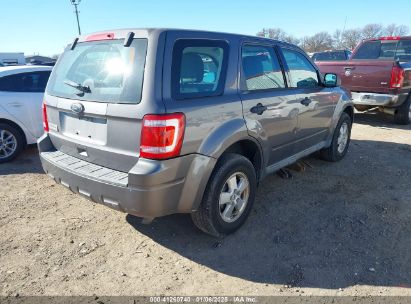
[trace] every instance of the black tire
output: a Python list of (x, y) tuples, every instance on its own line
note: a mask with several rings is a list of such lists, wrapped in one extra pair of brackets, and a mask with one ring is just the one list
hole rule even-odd
[[(327, 161), (334, 162), (341, 160), (346, 154), (349, 146), (351, 134), (352, 121), (351, 118), (347, 113), (343, 112), (338, 122), (334, 132), (331, 144), (328, 148), (323, 149), (319, 152), (322, 159)], [(344, 150), (339, 151), (338, 139), (341, 131), (341, 125), (346, 124), (348, 128), (348, 138)]]
[(402, 125), (406, 125), (410, 123), (411, 101), (411, 94), (410, 94), (405, 102), (399, 107), (397, 109), (394, 115), (394, 119), (395, 123)]
[(5, 150), (0, 149), (0, 163), (3, 163), (8, 162), (14, 159), (23, 149), (25, 145), (24, 135), (22, 133), (19, 129), (12, 125), (5, 123), (0, 123), (0, 147), (2, 147), (2, 137), (1, 139), (2, 130), (4, 130), (9, 133), (13, 135), (16, 140), (16, 146), (13, 152), (9, 155), (5, 157)]
[[(208, 182), (202, 201), (198, 210), (190, 215), (195, 225), (204, 232), (216, 237), (220, 237), (234, 232), (245, 222), (252, 208), (254, 202), (257, 185), (256, 172), (254, 166), (248, 159), (241, 155), (232, 153), (227, 153), (220, 158)], [(232, 222), (226, 222), (221, 214), (221, 208), (219, 202), (221, 194), (229, 178), (238, 172), (247, 177), (249, 184), (248, 200), (242, 212), (237, 219)]]

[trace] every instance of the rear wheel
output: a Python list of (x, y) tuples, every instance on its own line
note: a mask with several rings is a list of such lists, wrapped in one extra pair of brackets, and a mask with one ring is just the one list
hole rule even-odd
[(337, 125), (335, 129), (330, 147), (321, 150), (320, 152), (321, 158), (327, 161), (335, 162), (340, 160), (344, 157), (347, 152), (349, 146), (351, 133), (352, 122), (350, 117), (347, 113), (343, 112)]
[(406, 125), (410, 123), (411, 121), (411, 95), (409, 95), (406, 101), (399, 107), (398, 108), (394, 116), (394, 119), (397, 124)]
[(0, 123), (0, 163), (4, 163), (10, 161), (16, 157), (20, 153), (23, 148), (24, 144), (24, 140), (23, 136), (20, 131), (15, 127), (11, 125), (4, 123)]
[(257, 183), (255, 169), (251, 162), (243, 156), (238, 154), (230, 153), (223, 156), (217, 164), (210, 178), (204, 194), (202, 202), (198, 210), (191, 215), (193, 221), (196, 226), (203, 231), (209, 234), (217, 237), (232, 233), (240, 227), (246, 220), (251, 210), (254, 201)]

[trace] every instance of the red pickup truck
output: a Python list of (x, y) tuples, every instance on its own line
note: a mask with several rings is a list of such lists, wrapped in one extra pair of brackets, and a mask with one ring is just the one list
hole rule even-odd
[(393, 115), (397, 124), (408, 124), (411, 120), (411, 36), (409, 37), (387, 37), (365, 40), (359, 44), (348, 61), (331, 61), (315, 62), (322, 73), (335, 73), (341, 78), (342, 86), (351, 91), (353, 101), (357, 110), (364, 111), (376, 107), (385, 112)]

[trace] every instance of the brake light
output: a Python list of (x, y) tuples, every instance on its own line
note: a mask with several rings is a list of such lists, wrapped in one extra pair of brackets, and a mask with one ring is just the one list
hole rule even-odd
[(49, 132), (49, 126), (48, 122), (47, 111), (46, 105), (43, 101), (42, 108), (43, 124), (43, 128), (45, 132)]
[(401, 67), (395, 65), (392, 69), (391, 76), (390, 84), (390, 88), (394, 89), (397, 88), (401, 88), (403, 84), (404, 80), (405, 72)]
[(114, 39), (114, 33), (102, 33), (98, 34), (94, 34), (89, 36), (84, 40), (88, 42), (102, 40), (110, 40)]
[(142, 124), (141, 135), (140, 156), (144, 158), (155, 159), (165, 159), (175, 157), (180, 154), (185, 130), (185, 117), (183, 113), (173, 113), (175, 114), (155, 115), (149, 114), (144, 116)]
[(387, 37), (380, 37), (379, 40), (391, 41), (392, 40), (400, 40), (401, 37), (399, 36), (391, 36)]

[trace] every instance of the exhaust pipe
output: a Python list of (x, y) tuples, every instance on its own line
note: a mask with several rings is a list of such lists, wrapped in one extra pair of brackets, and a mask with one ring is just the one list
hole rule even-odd
[(395, 115), (397, 110), (396, 108), (390, 108), (380, 107), (378, 108), (380, 112), (387, 113), (385, 114)]

